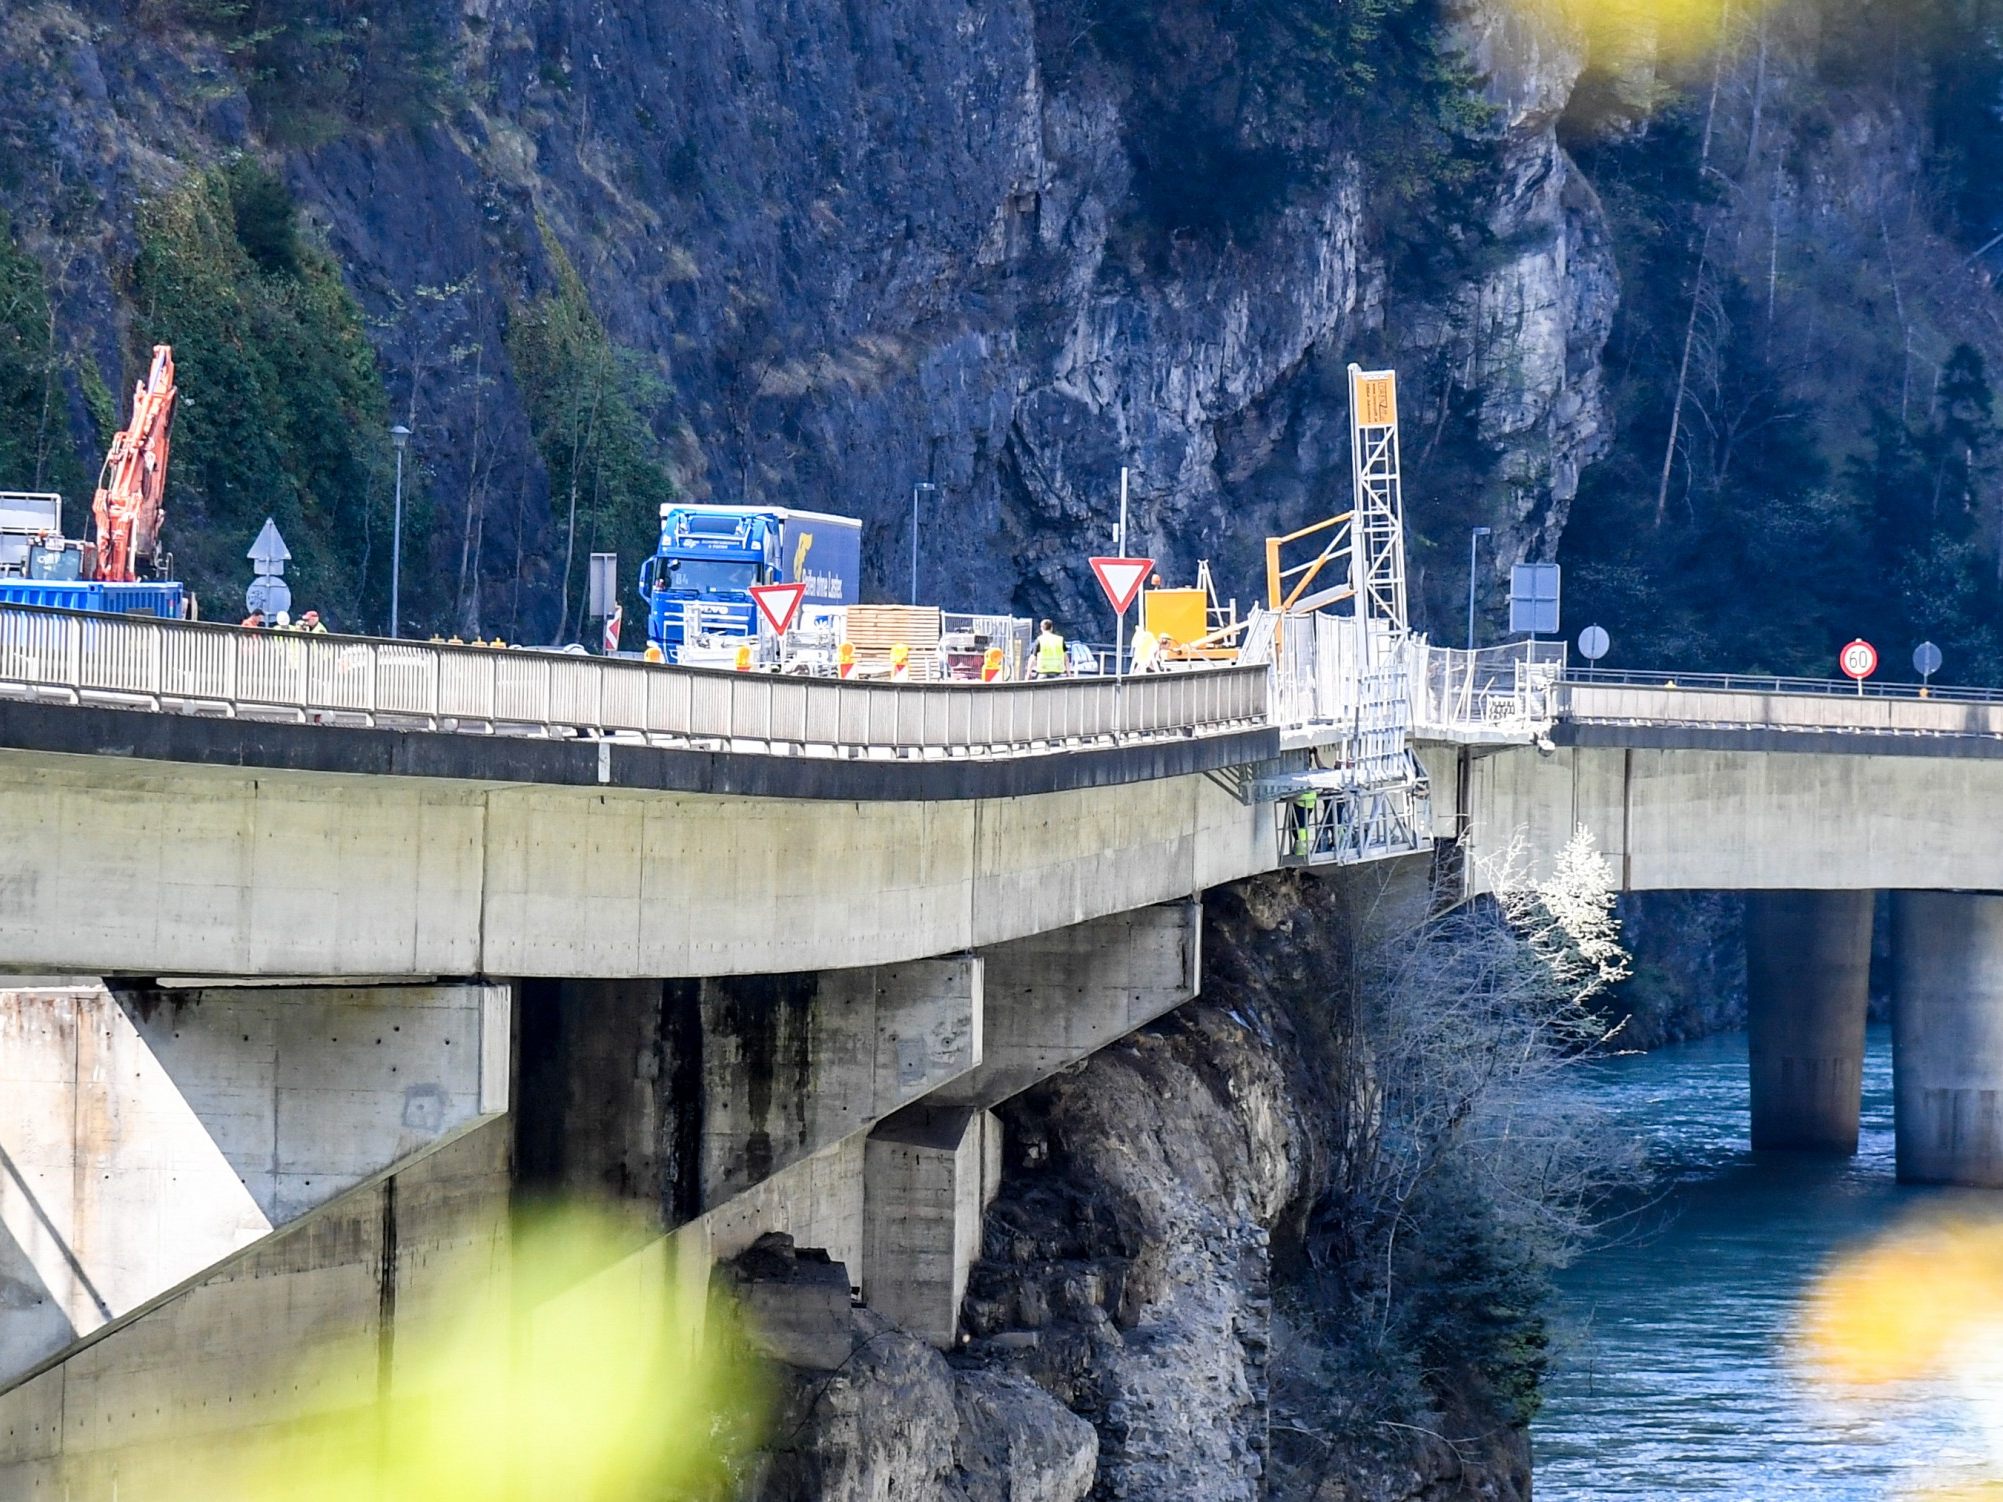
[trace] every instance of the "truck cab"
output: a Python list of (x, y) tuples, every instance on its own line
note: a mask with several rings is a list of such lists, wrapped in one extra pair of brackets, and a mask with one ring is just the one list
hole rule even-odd
[(669, 661), (681, 661), (685, 646), (714, 645), (758, 636), (758, 613), (750, 591), (755, 585), (806, 582), (805, 603), (821, 605), (854, 604), (859, 584), (860, 520), (776, 507), (685, 505), (663, 504), (658, 552), (642, 564), (638, 589), (647, 606), (648, 636)]

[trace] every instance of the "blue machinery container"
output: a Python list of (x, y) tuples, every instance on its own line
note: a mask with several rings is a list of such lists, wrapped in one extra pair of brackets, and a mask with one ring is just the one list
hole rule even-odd
[(186, 592), (180, 582), (143, 582), (61, 581), (12, 578), (0, 580), (0, 605), (18, 605), (134, 616), (182, 619)]

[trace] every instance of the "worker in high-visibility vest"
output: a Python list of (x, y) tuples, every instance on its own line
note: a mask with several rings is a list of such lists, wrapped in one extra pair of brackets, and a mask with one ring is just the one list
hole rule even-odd
[(1318, 791), (1311, 789), (1297, 796), (1294, 802), (1294, 832), (1296, 857), (1304, 860), (1310, 857), (1314, 849), (1316, 816), (1319, 802)]
[(1135, 674), (1147, 673), (1154, 668), (1159, 648), (1158, 638), (1144, 625), (1136, 629), (1132, 642), (1132, 662), (1131, 671)]
[(1064, 675), (1066, 664), (1066, 647), (1064, 638), (1055, 631), (1053, 622), (1047, 618), (1040, 622), (1040, 632), (1036, 644), (1036, 671), (1039, 678), (1053, 678)]

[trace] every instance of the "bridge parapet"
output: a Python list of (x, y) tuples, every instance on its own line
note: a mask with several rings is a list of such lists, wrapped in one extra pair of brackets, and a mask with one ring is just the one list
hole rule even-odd
[(1617, 680), (1596, 680), (1573, 674), (1555, 692), (1557, 715), (1570, 723), (1763, 730), (1786, 732), (1831, 732), (1898, 736), (2003, 737), (2003, 698), (1977, 690), (1942, 690), (1920, 698), (1916, 689), (1858, 695), (1853, 688), (1815, 680), (1730, 678), (1690, 679), (1667, 673), (1644, 683), (1631, 674)]
[(0, 610), (0, 695), (195, 715), (557, 738), (594, 738), (703, 749), (864, 758), (993, 758), (1225, 733), (1269, 723), (1269, 674), (1261, 667), (1204, 667), (1119, 680), (1090, 679), (1008, 684), (884, 684), (674, 667), (553, 652), (402, 642), (25, 609)]

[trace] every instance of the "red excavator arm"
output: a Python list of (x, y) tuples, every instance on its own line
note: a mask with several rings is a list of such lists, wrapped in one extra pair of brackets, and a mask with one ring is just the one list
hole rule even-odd
[(155, 345), (148, 378), (136, 387), (132, 419), (128, 427), (115, 436), (103, 467), (92, 506), (95, 524), (95, 579), (112, 582), (135, 582), (140, 561), (154, 558), (162, 520), (171, 422), (177, 394), (171, 346)]

